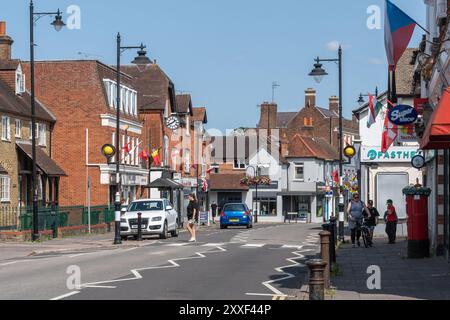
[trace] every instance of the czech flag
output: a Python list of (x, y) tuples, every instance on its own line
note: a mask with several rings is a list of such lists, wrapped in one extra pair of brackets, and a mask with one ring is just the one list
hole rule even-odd
[(415, 21), (390, 1), (386, 0), (385, 37), (385, 43), (388, 62), (390, 70), (395, 70), (396, 65), (406, 49), (412, 37), (415, 28), (418, 23)]

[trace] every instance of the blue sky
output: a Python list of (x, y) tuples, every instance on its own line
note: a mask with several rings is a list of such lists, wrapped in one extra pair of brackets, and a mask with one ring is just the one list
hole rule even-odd
[[(36, 60), (95, 58), (110, 64), (115, 63), (115, 35), (120, 30), (125, 45), (147, 44), (151, 59), (155, 59), (173, 80), (178, 90), (192, 94), (194, 105), (208, 107), (209, 128), (228, 129), (243, 126), (253, 126), (258, 122), (259, 114), (258, 104), (271, 100), (271, 85), (274, 80), (282, 86), (276, 90), (276, 100), (280, 111), (295, 111), (304, 105), (304, 90), (310, 86), (318, 90), (318, 105), (327, 107), (329, 96), (338, 94), (337, 67), (333, 64), (326, 64), (325, 68), (330, 75), (318, 86), (307, 74), (312, 70), (314, 57), (333, 58), (338, 55), (328, 44), (336, 41), (344, 45), (344, 114), (350, 116), (360, 92), (373, 91), (377, 85), (383, 91), (387, 84), (387, 68), (383, 30), (369, 30), (366, 25), (368, 17), (366, 10), (371, 5), (379, 5), (384, 11), (384, 0), (157, 0), (129, 0), (125, 1), (95, 0), (35, 0), (36, 11), (53, 11), (60, 7), (64, 12), (69, 5), (78, 5), (81, 9), (81, 30), (67, 30), (57, 33), (48, 25), (52, 19), (44, 16), (38, 23), (36, 29)], [(4, 3), (0, 15), (0, 20), (7, 20), (7, 33), (15, 39), (13, 57), (29, 60), (28, 0), (17, 0)], [(422, 0), (392, 0), (419, 23), (425, 25), (425, 6)], [(418, 27), (409, 46), (417, 46), (423, 32)], [(123, 54), (123, 61), (131, 61), (136, 53), (131, 51)]]

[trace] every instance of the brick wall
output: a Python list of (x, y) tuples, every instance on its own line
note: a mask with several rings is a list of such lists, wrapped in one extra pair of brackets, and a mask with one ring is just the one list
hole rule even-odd
[[(45, 104), (57, 118), (53, 134), (52, 158), (60, 165), (68, 177), (61, 177), (59, 200), (60, 206), (81, 205), (86, 205), (87, 175), (91, 176), (91, 205), (103, 205), (109, 202), (109, 185), (100, 185), (100, 172), (98, 166), (87, 169), (86, 164), (86, 129), (89, 129), (89, 163), (96, 164), (105, 164), (106, 160), (101, 153), (101, 148), (104, 144), (112, 142), (112, 134), (116, 128), (102, 126), (100, 115), (105, 114), (115, 115), (115, 109), (109, 108), (106, 96), (106, 92), (103, 82), (103, 78), (115, 79), (115, 74), (113, 70), (95, 61), (62, 61), (58, 62), (38, 62), (35, 67), (36, 75), (36, 97)], [(123, 77), (122, 84), (132, 88), (130, 79)], [(25, 74), (29, 75), (29, 66), (25, 64), (24, 69)], [(124, 115), (122, 119), (139, 120), (130, 116)], [(129, 132), (128, 136), (136, 138), (141, 136)], [(26, 83), (30, 83), (29, 78)], [(121, 135), (125, 134), (122, 130)]]

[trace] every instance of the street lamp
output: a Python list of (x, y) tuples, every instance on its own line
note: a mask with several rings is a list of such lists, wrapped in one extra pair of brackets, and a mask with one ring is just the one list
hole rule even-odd
[[(116, 114), (116, 145), (119, 150), (120, 142), (120, 123), (121, 89), (121, 56), (124, 51), (132, 49), (139, 49), (137, 57), (131, 62), (137, 65), (139, 70), (140, 67), (145, 67), (152, 63), (146, 55), (145, 47), (142, 43), (140, 46), (121, 46), (121, 36), (119, 32), (117, 35), (117, 65), (116, 76), (117, 88), (116, 92), (117, 94), (116, 101), (117, 99)], [(121, 212), (121, 187), (120, 164), (119, 155), (116, 158), (116, 179), (115, 208), (115, 233), (114, 244), (116, 245), (121, 244), (120, 228)]]
[[(255, 189), (256, 187), (256, 196), (255, 194), (256, 202), (256, 211), (254, 223), (258, 223), (258, 184), (260, 183), (256, 182)], [(249, 168), (253, 169), (254, 177), (257, 178), (258, 178), (259, 174), (259, 166), (248, 165), (247, 168), (247, 169)], [(252, 207), (254, 202), (252, 198)]]
[(58, 32), (66, 25), (62, 20), (61, 11), (53, 12), (34, 12), (34, 4), (32, 0), (30, 2), (30, 50), (30, 63), (31, 107), (32, 155), (32, 183), (33, 206), (32, 210), (33, 214), (33, 224), (32, 241), (36, 241), (39, 239), (38, 212), (38, 189), (36, 184), (37, 180), (36, 153), (36, 114), (35, 91), (35, 68), (34, 49), (35, 45), (34, 40), (34, 24), (42, 17), (50, 15), (56, 15), (55, 20), (51, 23)]
[[(372, 95), (370, 94), (363, 94), (361, 93), (357, 102), (358, 102), (359, 105), (362, 106), (366, 103), (364, 99), (364, 97), (369, 97)], [(378, 88), (376, 88), (375, 93), (375, 95), (374, 95), (377, 99), (378, 95)]]
[(342, 48), (343, 47), (339, 46), (338, 53), (338, 59), (321, 59), (318, 57), (315, 59), (316, 63), (314, 64), (314, 68), (309, 74), (309, 76), (313, 77), (316, 82), (319, 83), (323, 80), (324, 77), (329, 74), (323, 69), (321, 62), (338, 62), (339, 74), (339, 158), (340, 162), (339, 171), (341, 177), (343, 173), (343, 144), (342, 140), (343, 132), (343, 111), (342, 102), (343, 98), (342, 89)]
[[(341, 178), (343, 175), (343, 122), (343, 107), (342, 100), (343, 102), (342, 81), (342, 48), (343, 47), (339, 46), (337, 59), (320, 59), (318, 56), (315, 60), (314, 68), (309, 75), (314, 78), (317, 83), (320, 83), (323, 79), (323, 77), (329, 75), (322, 67), (321, 62), (338, 62), (339, 78), (339, 137), (338, 135), (339, 143), (339, 177)], [(343, 234), (344, 228), (344, 209), (345, 205), (343, 196), (339, 187), (339, 232)], [(334, 228), (336, 219), (333, 216), (330, 221)]]

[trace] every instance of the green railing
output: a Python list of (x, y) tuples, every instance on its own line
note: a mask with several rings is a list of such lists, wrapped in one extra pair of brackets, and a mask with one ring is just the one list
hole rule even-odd
[[(49, 230), (53, 230), (55, 238), (57, 235), (57, 229), (62, 227), (85, 226), (89, 225), (89, 208), (82, 206), (72, 206), (70, 207), (42, 208), (38, 208), (38, 227), (40, 231)], [(33, 216), (32, 207), (21, 208), (21, 209), (10, 207), (0, 207), (0, 231), (9, 230), (27, 231), (32, 229), (33, 225)], [(115, 220), (114, 207), (110, 208), (106, 205), (102, 206), (95, 206), (90, 208), (90, 225), (105, 224), (109, 224)]]

